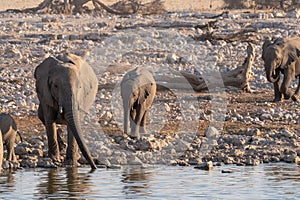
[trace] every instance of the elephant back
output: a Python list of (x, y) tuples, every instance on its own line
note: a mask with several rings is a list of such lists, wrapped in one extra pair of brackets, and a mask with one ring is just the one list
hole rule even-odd
[(126, 73), (122, 80), (121, 84), (121, 88), (127, 87), (125, 86), (127, 85), (131, 86), (126, 88), (126, 92), (132, 93), (138, 88), (145, 85), (150, 84), (155, 84), (155, 81), (151, 72), (144, 68), (138, 67)]

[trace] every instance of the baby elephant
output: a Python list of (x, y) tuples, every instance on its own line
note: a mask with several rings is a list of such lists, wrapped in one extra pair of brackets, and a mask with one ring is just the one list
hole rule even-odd
[(152, 103), (156, 92), (156, 84), (154, 79), (152, 75), (148, 70), (141, 68), (136, 68), (126, 73), (121, 82), (121, 95), (123, 100), (124, 118), (124, 132), (128, 135), (128, 121), (130, 121), (130, 125), (131, 131), (129, 136), (135, 139), (140, 139), (140, 132), (146, 132), (146, 126), (147, 114)]
[(16, 161), (16, 157), (14, 151), (14, 145), (17, 133), (17, 126), (14, 119), (8, 114), (4, 113), (1, 113), (0, 116), (0, 129), (2, 133), (2, 140), (4, 145), (5, 143), (7, 150), (7, 158), (6, 156), (7, 161)]

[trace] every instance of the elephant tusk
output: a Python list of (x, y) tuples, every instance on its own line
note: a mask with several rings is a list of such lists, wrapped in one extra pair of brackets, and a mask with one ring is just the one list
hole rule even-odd
[(59, 106), (59, 113), (62, 114), (63, 112), (63, 107), (61, 106)]

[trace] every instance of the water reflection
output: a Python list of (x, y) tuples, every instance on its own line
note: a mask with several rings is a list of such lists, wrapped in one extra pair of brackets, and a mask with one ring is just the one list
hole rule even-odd
[[(295, 164), (278, 163), (274, 164), (269, 164), (252, 167), (246, 166), (226, 166), (216, 167), (210, 172), (195, 169), (191, 167), (181, 167), (159, 166), (145, 168), (141, 168), (134, 166), (123, 167), (122, 169), (99, 169), (92, 173), (89, 173), (89, 168), (71, 168), (67, 169), (63, 168), (53, 169), (24, 169), (0, 174), (0, 199), (109, 199), (201, 199), (289, 199), (300, 199), (300, 193), (298, 189), (300, 185), (300, 166)], [(234, 173), (221, 173), (222, 169), (229, 169)]]
[(38, 193), (37, 191), (38, 196), (42, 195), (41, 198), (56, 197), (61, 197), (61, 198), (82, 196), (88, 195), (91, 191), (90, 173), (78, 173), (78, 168), (67, 168), (65, 169), (59, 168), (57, 169), (48, 169), (46, 176), (41, 177), (40, 183), (38, 186)]
[(1, 184), (0, 190), (0, 194), (2, 193), (6, 193), (12, 190), (15, 190), (13, 189), (16, 185), (15, 180), (15, 172), (11, 170), (4, 170), (3, 173), (0, 173), (0, 186)]
[(145, 171), (145, 169), (136, 167), (138, 168), (128, 168), (123, 171), (122, 178), (121, 182), (124, 183), (123, 189), (123, 193), (127, 195), (135, 194), (136, 195), (141, 196), (145, 196), (149, 194), (149, 183), (152, 179), (153, 173), (148, 171)]
[(270, 165), (265, 167), (265, 174), (268, 179), (275, 182), (284, 181), (289, 181), (287, 180), (298, 182), (300, 182), (300, 169), (298, 165), (295, 165), (292, 164), (288, 165)]

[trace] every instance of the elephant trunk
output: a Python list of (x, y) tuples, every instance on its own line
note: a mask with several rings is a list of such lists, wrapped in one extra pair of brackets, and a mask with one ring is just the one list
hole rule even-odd
[(270, 69), (269, 67), (267, 71), (266, 69), (267, 79), (268, 81), (272, 83), (273, 83), (277, 82), (279, 78), (279, 74), (278, 70), (274, 70), (271, 66)]
[(97, 168), (91, 156), (90, 152), (87, 147), (81, 135), (81, 129), (79, 123), (78, 117), (78, 113), (73, 113), (77, 111), (72, 110), (66, 110), (65, 108), (64, 113), (65, 113), (65, 117), (68, 126), (72, 132), (80, 149), (83, 155), (90, 165), (92, 169), (96, 169)]

